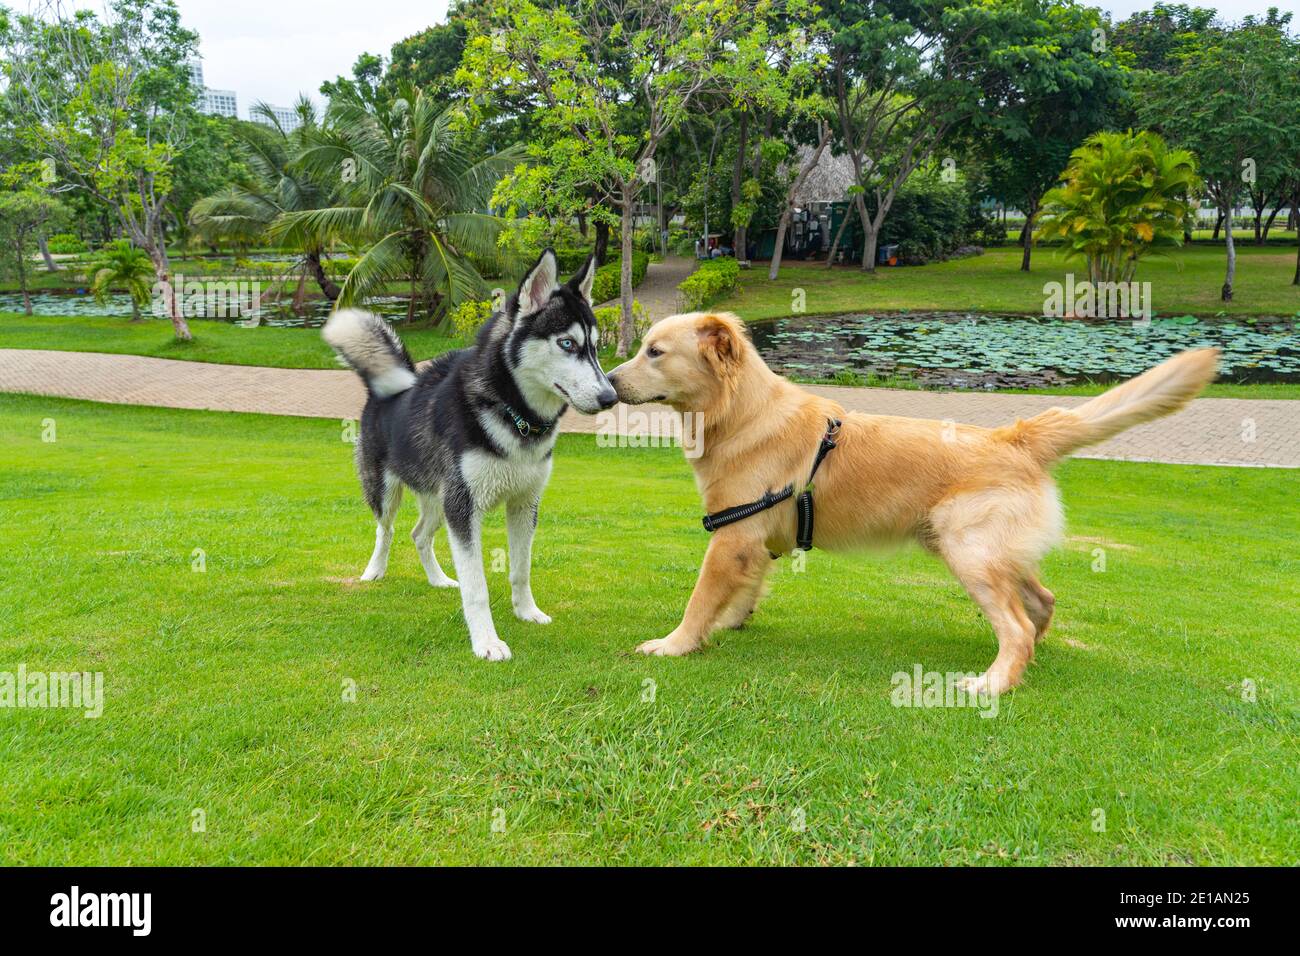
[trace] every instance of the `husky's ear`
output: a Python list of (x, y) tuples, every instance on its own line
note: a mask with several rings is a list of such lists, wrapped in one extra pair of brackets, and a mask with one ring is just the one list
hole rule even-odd
[(738, 369), (742, 361), (745, 335), (744, 328), (737, 316), (730, 313), (709, 313), (700, 317), (696, 324), (700, 354), (720, 378), (730, 378)]
[(541, 255), (538, 261), (525, 276), (520, 285), (517, 296), (518, 306), (516, 312), (516, 316), (532, 313), (542, 308), (546, 303), (557, 284), (557, 261), (553, 249), (547, 248)]
[(571, 290), (582, 297), (589, 305), (593, 305), (592, 292), (596, 270), (595, 257), (594, 252), (572, 277), (568, 284)]

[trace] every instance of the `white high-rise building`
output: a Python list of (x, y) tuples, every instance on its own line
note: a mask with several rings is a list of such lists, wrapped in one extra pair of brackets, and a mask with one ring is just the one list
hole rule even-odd
[[(301, 118), (295, 110), (266, 104), (267, 107), (275, 117), (283, 131), (290, 132), (301, 126)], [(258, 111), (250, 111), (250, 120), (268, 126), (272, 125), (268, 119)]]
[(238, 117), (236, 91), (211, 89), (205, 85), (202, 61), (190, 59), (187, 63), (193, 86), (199, 91), (198, 102), (198, 109), (205, 114)]

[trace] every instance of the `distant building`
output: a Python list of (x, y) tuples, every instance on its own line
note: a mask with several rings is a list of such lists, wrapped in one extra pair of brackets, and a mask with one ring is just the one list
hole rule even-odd
[[(282, 130), (287, 133), (297, 129), (301, 124), (301, 117), (296, 111), (292, 109), (265, 104), (267, 109), (274, 115)], [(255, 110), (250, 112), (250, 121), (264, 125), (274, 125), (259, 111)]]
[(205, 87), (199, 101), (199, 110), (207, 114), (231, 117), (238, 117), (236, 92), (232, 91), (211, 89)]
[(201, 60), (191, 60), (186, 63), (190, 73), (192, 84), (198, 92), (198, 109), (205, 114), (233, 117), (238, 116), (236, 92), (227, 90), (216, 90), (207, 87), (204, 82), (203, 66)]

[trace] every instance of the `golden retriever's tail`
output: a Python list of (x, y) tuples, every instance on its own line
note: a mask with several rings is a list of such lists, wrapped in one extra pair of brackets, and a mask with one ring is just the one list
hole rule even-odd
[(1054, 407), (1034, 417), (1000, 430), (1004, 439), (1027, 448), (1041, 463), (1048, 464), (1079, 448), (1102, 441), (1138, 424), (1173, 413), (1187, 404), (1217, 375), (1218, 349), (1208, 348), (1184, 352), (1073, 409)]

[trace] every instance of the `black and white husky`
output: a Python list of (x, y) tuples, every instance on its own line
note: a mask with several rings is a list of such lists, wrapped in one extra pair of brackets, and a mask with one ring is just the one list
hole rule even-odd
[(598, 333), (590, 299), (596, 263), (590, 259), (565, 285), (557, 285), (555, 255), (548, 249), (525, 277), (515, 295), (483, 325), (474, 346), (440, 356), (419, 372), (397, 336), (380, 317), (358, 310), (338, 311), (324, 325), (323, 337), (364, 381), (369, 394), (362, 415), (356, 462), (364, 494), (378, 521), (375, 548), (361, 580), (382, 579), (386, 569), (394, 522), (404, 485), (416, 494), (421, 515), (411, 535), (431, 585), (438, 587), (458, 586), (440, 567), (431, 545), (435, 531), (445, 520), (474, 654), (491, 661), (511, 658), (510, 649), (497, 635), (491, 615), (481, 549), (481, 519), (485, 512), (505, 503), (513, 610), (519, 619), (546, 625), (551, 620), (535, 603), (530, 584), (531, 549), (540, 498), (551, 472), (558, 419), (570, 403), (588, 415), (614, 405), (617, 396), (597, 360)]

